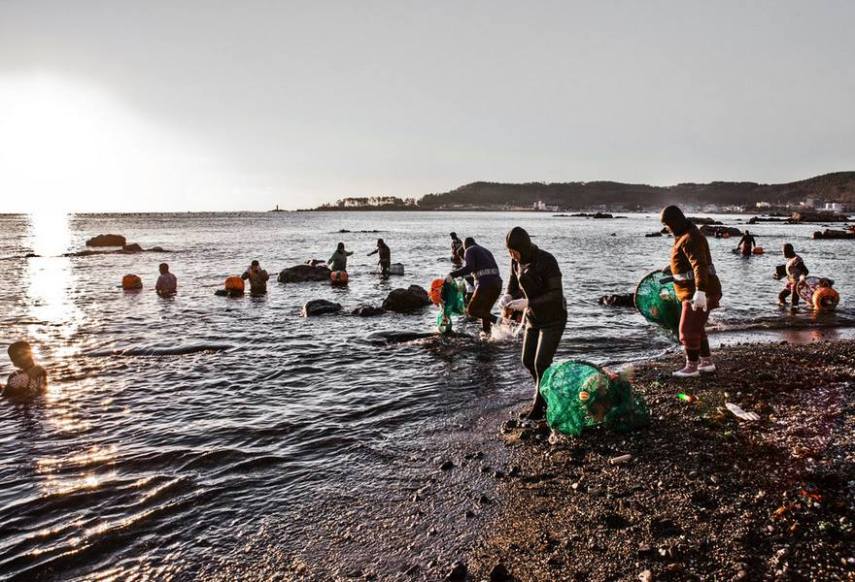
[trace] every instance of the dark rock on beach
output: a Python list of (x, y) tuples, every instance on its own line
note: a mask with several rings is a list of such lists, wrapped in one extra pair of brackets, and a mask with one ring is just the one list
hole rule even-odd
[(320, 299), (308, 301), (302, 309), (302, 315), (306, 317), (337, 313), (342, 310), (342, 306), (338, 303)]
[(103, 235), (98, 235), (86, 241), (86, 246), (93, 247), (124, 247), (127, 243), (125, 236), (114, 234), (101, 234)]
[(302, 264), (287, 268), (280, 272), (278, 278), (278, 282), (283, 283), (315, 282), (319, 281), (329, 281), (331, 272), (330, 269), (324, 266), (314, 266), (306, 264)]
[(623, 294), (612, 294), (603, 296), (599, 298), (598, 303), (602, 305), (618, 307), (634, 307), (634, 301), (635, 297), (634, 293), (625, 293)]
[(416, 285), (412, 285), (406, 289), (401, 288), (392, 290), (383, 303), (383, 309), (399, 313), (407, 313), (422, 308), (431, 304), (427, 291), (421, 287)]

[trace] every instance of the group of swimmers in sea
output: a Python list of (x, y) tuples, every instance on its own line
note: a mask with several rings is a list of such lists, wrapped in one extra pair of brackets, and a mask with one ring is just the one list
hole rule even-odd
[[(447, 274), (447, 282), (463, 276), (472, 287), (466, 315), (481, 321), (481, 337), (489, 337), (493, 324), (498, 320), (491, 311), (498, 302), (504, 318), (524, 323), (525, 329), (522, 345), (522, 363), (534, 380), (535, 394), (531, 407), (525, 415), (530, 421), (544, 418), (546, 404), (538, 388), (544, 374), (551, 364), (567, 324), (567, 307), (563, 290), (561, 270), (554, 256), (533, 243), (526, 230), (518, 226), (507, 232), (505, 243), (510, 259), (509, 278), (504, 290), (500, 270), (493, 254), (470, 237), (461, 240), (456, 233), (451, 233), (451, 259), (455, 269)], [(673, 277), (677, 298), (683, 304), (678, 336), (685, 354), (685, 366), (672, 373), (675, 378), (689, 378), (716, 372), (705, 329), (710, 311), (720, 306), (722, 289), (706, 238), (677, 206), (669, 206), (661, 212), (660, 220), (674, 238), (669, 265), (664, 271)], [(42, 367), (37, 365), (28, 342), (16, 342), (9, 347), (8, 354), (16, 369), (5, 384), (4, 395), (29, 398), (47, 386), (47, 375)], [(787, 242), (782, 250), (787, 261), (782, 276), (787, 281), (779, 296), (782, 306), (791, 295), (793, 308), (798, 304), (797, 285), (809, 274), (804, 262)], [(266, 294), (269, 275), (255, 259), (239, 279), (248, 280), (252, 295)], [(178, 288), (177, 277), (169, 271), (169, 264), (161, 263), (155, 290), (162, 296), (174, 295)], [(340, 243), (328, 262), (329, 270), (346, 272), (348, 257), (354, 255)], [(392, 252), (382, 239), (377, 239), (377, 248), (368, 255), (378, 254), (380, 273), (388, 276)], [(740, 244), (756, 245), (747, 230)]]

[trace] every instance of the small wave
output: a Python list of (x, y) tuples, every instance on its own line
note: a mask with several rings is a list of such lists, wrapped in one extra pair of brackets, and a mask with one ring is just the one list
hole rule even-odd
[(173, 347), (133, 347), (124, 349), (87, 352), (81, 354), (87, 357), (111, 357), (115, 356), (126, 357), (158, 357), (188, 355), (192, 354), (210, 352), (219, 352), (231, 350), (234, 346), (227, 344), (198, 344), (194, 345)]

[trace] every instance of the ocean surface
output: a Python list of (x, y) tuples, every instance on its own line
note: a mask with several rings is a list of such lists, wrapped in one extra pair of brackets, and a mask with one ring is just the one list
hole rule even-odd
[[(470, 421), (527, 401), (533, 388), (519, 361), (519, 340), (506, 333), (489, 342), (479, 342), (475, 323), (461, 323), (459, 329), (472, 337), (394, 342), (398, 332), (428, 333), (435, 330), (435, 308), (415, 314), (360, 318), (348, 313), (361, 304), (379, 305), (392, 288), (423, 285), (450, 271), (448, 232), (471, 236), (494, 253), (504, 271), (509, 263), (503, 236), (513, 225), (525, 226), (538, 244), (558, 257), (569, 305), (569, 324), (558, 356), (611, 364), (650, 357), (672, 348), (674, 342), (631, 310), (598, 306), (601, 294), (631, 292), (644, 274), (667, 264), (671, 237), (644, 238), (661, 227), (654, 215), (631, 215), (613, 220), (557, 217), (541, 213), (339, 213), (0, 216), (0, 260), (7, 283), (0, 288), (1, 373), (12, 372), (4, 351), (8, 343), (26, 337), (51, 375), (48, 395), (28, 405), (0, 402), (0, 576), (24, 579), (225, 578), (263, 567), (272, 573), (302, 563), (336, 561), (336, 549), (319, 543), (319, 532), (345, 512), (352, 517), (365, 507), (382, 516), (384, 503), (406, 502), (438, 442)], [(817, 225), (762, 224), (750, 227), (767, 254), (746, 259), (731, 253), (735, 239), (709, 239), (724, 289), (723, 305), (711, 318), (718, 337), (794, 327), (812, 330), (855, 325), (853, 241), (812, 241)], [(844, 300), (836, 313), (818, 317), (806, 310), (790, 315), (775, 304), (782, 284), (771, 279), (783, 242), (792, 242), (814, 275), (833, 277)], [(327, 259), (341, 240), (352, 250), (349, 287), (333, 289), (328, 283), (278, 284), (277, 272), (311, 258)], [(267, 297), (233, 299), (214, 296), (226, 276), (241, 273), (254, 258), (272, 275)], [(84, 249), (85, 239), (100, 233), (120, 233), (145, 247), (160, 246), (173, 252), (66, 257), (61, 254)], [(393, 262), (403, 263), (407, 274), (382, 281), (374, 272), (377, 258), (367, 256), (380, 236), (391, 246)], [(168, 261), (180, 284), (177, 297), (162, 300), (153, 292), (158, 263)], [(316, 297), (342, 303), (341, 315), (303, 319), (300, 307)], [(130, 294), (117, 287), (126, 273), (141, 275), (145, 290)], [(747, 217), (717, 217), (741, 228)]]

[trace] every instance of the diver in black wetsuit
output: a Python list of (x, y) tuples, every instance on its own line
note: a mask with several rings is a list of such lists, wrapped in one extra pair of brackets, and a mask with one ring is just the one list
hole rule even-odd
[(545, 417), (546, 403), (539, 391), (539, 385), (544, 373), (551, 364), (566, 326), (567, 316), (566, 302), (563, 293), (562, 276), (555, 257), (532, 243), (528, 234), (522, 227), (515, 227), (507, 234), (506, 245), (512, 259), (507, 294), (503, 302), (508, 310), (523, 311), (526, 325), (522, 351), (522, 362), (531, 374), (535, 382), (535, 396), (531, 408), (526, 416), (531, 420), (539, 420)]
[(391, 252), (389, 248), (382, 239), (377, 239), (377, 248), (367, 255), (371, 256), (375, 254), (379, 254), (379, 265), (381, 270), (381, 274), (384, 278), (389, 276), (391, 263)]
[(452, 263), (458, 266), (463, 264), (464, 256), (464, 245), (455, 232), (451, 232), (450, 236), (452, 240), (451, 245), (451, 259)]
[(744, 233), (737, 246), (737, 249), (741, 252), (742, 256), (750, 256), (753, 250), (756, 246), (756, 240), (747, 229)]

